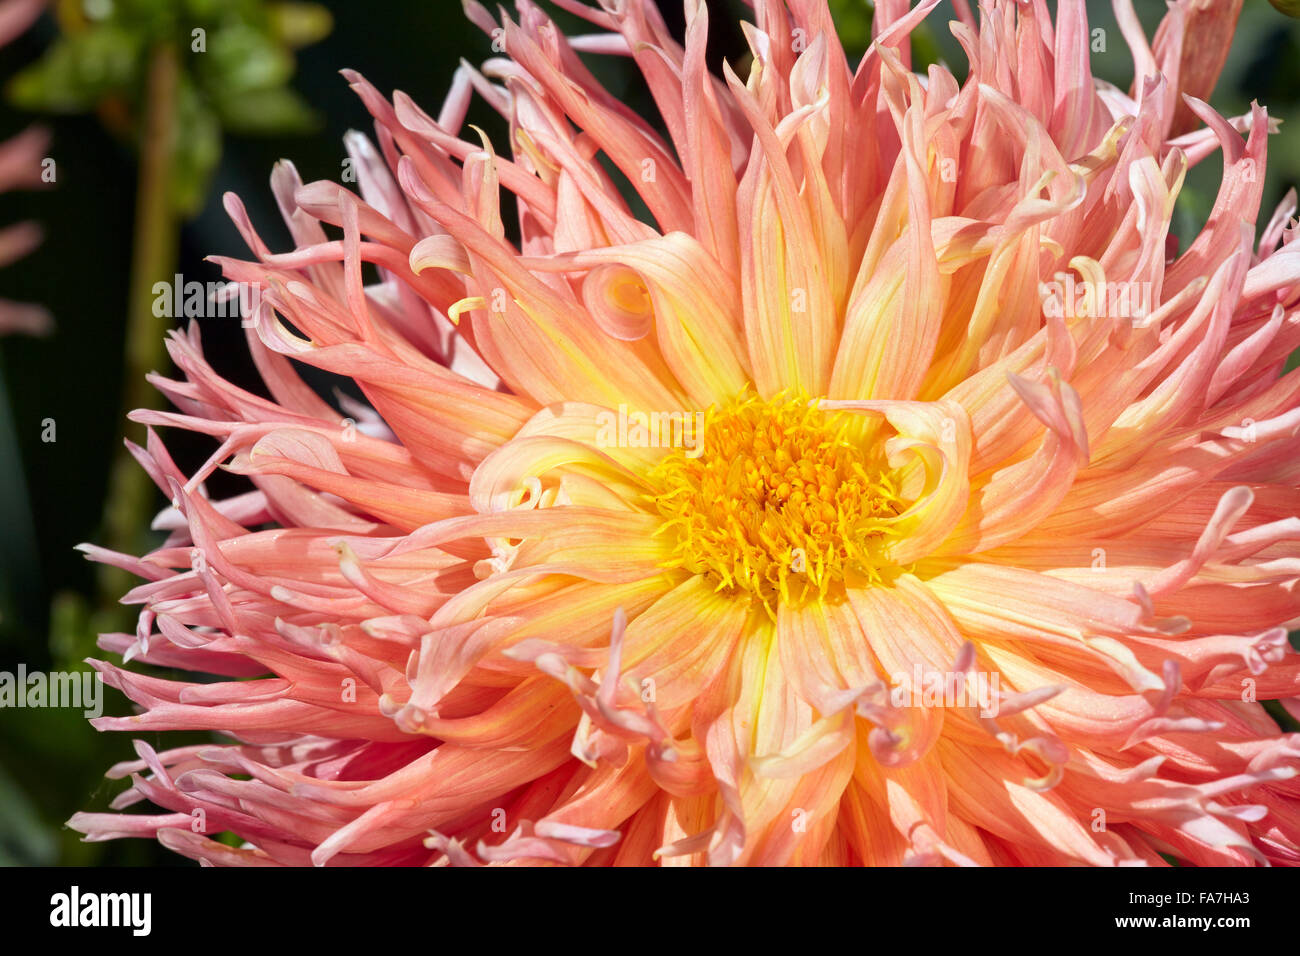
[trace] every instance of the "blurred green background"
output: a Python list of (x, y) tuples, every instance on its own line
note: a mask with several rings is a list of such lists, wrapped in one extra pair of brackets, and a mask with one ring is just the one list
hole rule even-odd
[[(37, 253), (0, 272), (0, 297), (43, 303), (55, 316), (56, 330), (46, 339), (0, 338), (0, 671), (76, 669), (93, 650), (94, 568), (72, 549), (81, 541), (104, 541), (101, 521), (111, 461), (127, 429), (119, 416), (137, 163), (135, 154), (101, 114), (39, 116), (0, 103), (0, 139), (38, 120), (51, 129), (58, 174), (54, 189), (0, 195), (0, 225), (28, 218), (42, 223), (47, 237)], [(238, 192), (264, 238), (278, 251), (289, 244), (267, 185), (273, 163), (292, 158), (304, 180), (340, 179), (343, 134), (349, 129), (372, 130), (368, 117), (337, 71), (355, 67), (385, 93), (398, 87), (435, 114), (461, 56), (477, 63), (492, 54), (488, 39), (464, 20), (456, 0), (386, 0), (382, 3), (321, 0), (334, 19), (327, 37), (298, 51), (290, 85), (318, 117), (307, 133), (281, 134), (286, 119), (303, 118), (280, 97), (242, 105), (242, 123), (226, 123), (264, 135), (226, 134), (210, 181), (195, 188), (195, 214), (182, 228), (177, 270), (188, 280), (216, 281), (220, 272), (203, 259), (210, 254), (244, 256), (247, 252), (220, 206), (222, 192)], [(103, 810), (124, 784), (101, 777), (111, 763), (134, 757), (128, 736), (93, 732), (77, 710), (0, 708), (0, 864), (188, 864), (146, 840), (87, 845), (61, 824), (76, 810)], [(1300, 22), (1280, 16), (1265, 0), (1246, 0), (1238, 35), (1212, 105), (1235, 116), (1257, 98), (1281, 119), (1300, 116)], [(217, 370), (260, 393), (243, 348), (243, 332), (233, 319), (203, 321), (204, 347)], [(1272, 141), (1261, 226), (1286, 188), (1300, 182), (1300, 123), (1286, 121)], [(1222, 167), (1216, 155), (1193, 171), (1175, 223), (1185, 238), (1200, 227), (1213, 201)], [(1095, 25), (1107, 30), (1107, 50), (1092, 57), (1096, 74), (1126, 88), (1133, 67), (1107, 3), (1088, 3)], [(0, 52), (0, 81), (39, 61), (60, 32), (48, 14), (30, 32)], [(943, 25), (950, 8), (945, 4), (914, 43), (918, 63), (942, 59), (962, 78), (965, 60)], [(739, 0), (709, 3), (716, 30), (709, 62), (743, 57)], [(870, 11), (864, 0), (830, 0), (847, 45), (859, 55), (869, 37)], [(652, 112), (647, 92), (622, 61), (602, 60), (597, 72), (625, 100), (647, 116)], [(205, 444), (175, 431), (164, 437), (183, 469), (195, 465), (212, 450)], [(504, 148), (504, 125), (479, 104), (471, 115)], [(1138, 0), (1139, 11), (1151, 31), (1164, 10), (1161, 0)], [(127, 703), (105, 688), (106, 713), (127, 713)], [(663, 0), (666, 19), (680, 26), (681, 2)], [(158, 749), (185, 741), (182, 734), (149, 737)], [(57, 441), (42, 442), (43, 421), (54, 419)], [(111, 0), (85, 0), (84, 8), (102, 13)], [(216, 495), (234, 489), (219, 477), (209, 484)]]

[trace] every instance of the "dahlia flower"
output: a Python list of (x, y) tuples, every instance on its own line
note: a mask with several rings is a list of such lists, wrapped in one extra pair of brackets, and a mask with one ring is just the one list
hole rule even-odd
[[(0, 193), (11, 189), (38, 186), (42, 181), (42, 158), (46, 155), (49, 139), (47, 131), (33, 127), (0, 144)], [(52, 324), (48, 312), (40, 306), (0, 300), (0, 335), (16, 332), (37, 335), (46, 333)], [(4, 46), (26, 30), (44, 9), (45, 0), (0, 0), (0, 46)], [(7, 265), (31, 252), (41, 242), (42, 234), (39, 226), (31, 222), (24, 222), (0, 229), (0, 266)]]
[[(1128, 0), (1114, 4), (1137, 70), (1130, 93), (1093, 80), (1082, 0), (991, 2), (950, 24), (970, 61), (964, 83), (942, 66), (912, 72), (909, 36), (938, 3), (877, 2), (870, 51), (851, 68), (823, 0), (754, 0), (747, 68), (706, 65), (707, 8), (688, 0), (685, 37), (673, 36), (650, 0), (556, 1), (594, 29), (569, 39), (529, 0), (499, 21), (471, 0), (465, 9), (506, 55), (458, 72), (438, 116), (345, 74), (375, 120), (376, 140), (346, 139), (360, 193), (277, 166), (270, 181), (296, 248), (272, 253), (232, 195), (225, 205), (251, 250), (250, 261), (220, 260), (227, 278), (259, 290), (247, 338), (269, 398), (225, 382), (205, 360), (195, 326), (168, 343), (185, 380), (153, 379), (178, 410), (135, 414), (152, 431), (135, 456), (169, 498), (163, 546), (141, 558), (82, 547), (144, 579), (124, 600), (141, 607), (137, 632), (102, 635), (101, 648), (132, 661), (216, 676), (185, 682), (94, 662), (139, 712), (95, 721), (104, 730), (210, 730), (233, 741), (157, 751), (141, 741), (114, 811), (148, 801), (161, 813), (79, 813), (70, 823), (93, 840), (146, 836), (205, 864), (1128, 864), (1300, 863), (1299, 737), (1281, 733), (1260, 701), (1296, 701), (1300, 670), (1286, 631), (1300, 616), (1299, 377), (1284, 366), (1300, 342), (1300, 258), (1293, 193), (1256, 236), (1270, 119), (1263, 108), (1227, 119), (1181, 88), (1219, 66), (1230, 29), (1177, 0), (1150, 44)], [(1188, 167), (1220, 152), (1223, 184), (1204, 230), (1180, 250), (1169, 224)], [(583, 55), (631, 56), (658, 105), (654, 120), (634, 114), (588, 72)], [(210, 435), (217, 448), (203, 467), (183, 474), (153, 427)], [(335, 409), (302, 382), (297, 364), (351, 378), (366, 398)], [(475, 92), (509, 121), (509, 159), (463, 121)], [(248, 478), (249, 492), (215, 501), (204, 484), (218, 467)], [(1181, 103), (1196, 123), (1175, 133)]]

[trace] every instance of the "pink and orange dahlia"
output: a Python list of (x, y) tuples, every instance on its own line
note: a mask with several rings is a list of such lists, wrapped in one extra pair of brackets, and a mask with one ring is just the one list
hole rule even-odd
[[(144, 835), (201, 862), (225, 864), (1119, 864), (1300, 862), (1300, 737), (1282, 733), (1261, 701), (1296, 701), (1300, 673), (1286, 630), (1300, 618), (1300, 376), (1284, 367), (1300, 341), (1300, 258), (1293, 193), (1256, 236), (1270, 119), (1262, 107), (1230, 120), (1181, 90), (1218, 69), (1230, 30), (1190, 0), (1175, 0), (1151, 46), (1128, 0), (1114, 4), (1137, 70), (1131, 93), (1092, 79), (1083, 0), (992, 2), (950, 24), (971, 64), (964, 83), (940, 66), (913, 73), (908, 40), (938, 1), (879, 0), (870, 51), (851, 68), (823, 0), (755, 0), (745, 75), (706, 64), (707, 8), (688, 0), (685, 38), (673, 36), (650, 0), (555, 1), (597, 31), (570, 40), (529, 0), (499, 22), (471, 0), (467, 12), (507, 54), (460, 70), (437, 117), (347, 74), (376, 123), (377, 141), (347, 139), (361, 194), (277, 166), (271, 184), (297, 248), (272, 253), (232, 195), (225, 203), (256, 261), (221, 261), (227, 277), (260, 291), (248, 342), (270, 398), (234, 387), (208, 366), (195, 327), (169, 341), (184, 381), (154, 378), (179, 411), (137, 413), (138, 421), (210, 435), (216, 452), (187, 476), (152, 431), (136, 457), (170, 499), (166, 543), (145, 558), (85, 549), (145, 580), (124, 599), (141, 607), (136, 633), (103, 635), (100, 646), (129, 660), (216, 676), (187, 682), (94, 664), (140, 711), (95, 722), (105, 730), (218, 732), (234, 742), (139, 751), (115, 810), (148, 801), (160, 814), (79, 814), (70, 822), (92, 840)], [(1225, 173), (1209, 222), (1181, 252), (1169, 226), (1187, 168), (1219, 152)], [(659, 106), (654, 123), (626, 108), (584, 66), (584, 55), (631, 56)], [(462, 126), (475, 91), (509, 121), (510, 159)], [(298, 377), (298, 364), (349, 377), (368, 400), (334, 409)], [(214, 501), (204, 484), (217, 467), (248, 478), (250, 492)]]

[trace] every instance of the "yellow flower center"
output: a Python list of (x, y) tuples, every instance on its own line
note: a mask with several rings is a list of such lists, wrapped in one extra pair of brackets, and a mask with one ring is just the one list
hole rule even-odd
[(822, 410), (804, 395), (786, 393), (766, 401), (748, 394), (722, 409), (709, 409), (694, 448), (673, 450), (652, 471), (653, 502), (665, 520), (660, 533), (673, 536), (674, 551), (668, 566), (710, 576), (721, 590), (749, 590), (773, 614), (777, 604), (822, 599), (847, 584), (880, 580), (881, 550), (889, 532), (886, 522), (903, 508), (878, 443), (867, 439), (869, 428), (861, 416)]

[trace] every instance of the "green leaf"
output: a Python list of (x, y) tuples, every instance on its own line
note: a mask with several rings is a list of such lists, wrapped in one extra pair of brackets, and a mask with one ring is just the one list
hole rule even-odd
[(86, 599), (75, 592), (64, 591), (57, 593), (51, 603), (49, 639), (49, 646), (55, 670), (78, 670), (87, 669), (84, 660), (96, 654), (96, 633), (91, 622), (90, 611)]
[(863, 0), (830, 0), (829, 6), (836, 29), (847, 52), (852, 56), (861, 56), (870, 44), (873, 15), (873, 8)]
[(246, 18), (257, 3), (251, 4), (245, 0), (185, 0), (185, 19), (195, 21), (214, 21), (220, 19), (223, 15), (236, 17), (240, 19)]
[(0, 766), (0, 866), (51, 865), (57, 862), (58, 839), (51, 828), (46, 825), (32, 801), (15, 781)]
[(133, 94), (139, 76), (142, 48), (140, 37), (114, 24), (106, 23), (79, 33), (66, 35), (57, 40), (41, 59), (15, 76), (9, 86), (9, 96), (16, 105), (26, 109), (56, 112), (84, 112), (92, 109), (108, 95)]
[(209, 35), (206, 53), (192, 54), (196, 75), (209, 95), (224, 97), (283, 85), (291, 78), (294, 68), (293, 57), (263, 33), (246, 24), (237, 23), (218, 29)]
[(270, 3), (267, 8), (271, 34), (289, 49), (298, 49), (318, 42), (326, 37), (333, 29), (333, 17), (329, 10), (319, 4), (296, 2)]
[(182, 79), (178, 93), (171, 189), (173, 206), (181, 214), (188, 217), (197, 213), (202, 207), (211, 179), (221, 157), (221, 126), (216, 114), (197, 93), (189, 79)]
[(942, 60), (942, 51), (932, 29), (928, 25), (923, 23), (912, 33), (911, 40), (913, 59), (913, 70), (919, 73), (924, 73), (930, 65), (938, 63)]
[(282, 86), (215, 98), (215, 106), (225, 127), (234, 133), (255, 134), (302, 133), (318, 129), (321, 124), (320, 118), (297, 93), (287, 87)]

